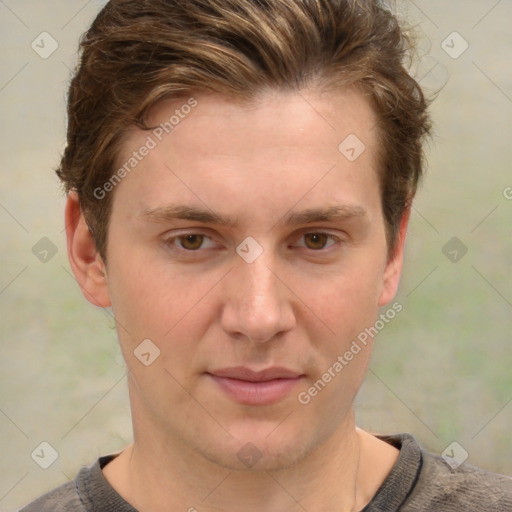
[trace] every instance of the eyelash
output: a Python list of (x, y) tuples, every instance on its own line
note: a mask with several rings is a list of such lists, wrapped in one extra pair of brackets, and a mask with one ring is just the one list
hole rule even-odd
[[(189, 236), (199, 236), (205, 239), (213, 240), (210, 236), (199, 232), (191, 232), (175, 236), (170, 237), (164, 240), (165, 245), (173, 250), (175, 249), (179, 252), (191, 254), (195, 253), (199, 253), (207, 249), (194, 249), (196, 250), (186, 249), (175, 244), (176, 241), (182, 240)], [(317, 235), (326, 236), (328, 240), (335, 242), (326, 247), (319, 249), (311, 249), (305, 246), (299, 246), (315, 253), (319, 253), (326, 252), (330, 248), (340, 243), (342, 239), (330, 233), (322, 231), (309, 231), (301, 234), (299, 239), (309, 235)]]

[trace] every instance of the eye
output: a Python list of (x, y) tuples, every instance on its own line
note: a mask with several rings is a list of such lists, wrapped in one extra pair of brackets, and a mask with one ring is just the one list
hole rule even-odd
[[(304, 247), (317, 251), (325, 249), (340, 242), (340, 238), (337, 237), (328, 233), (320, 232), (310, 232), (302, 235), (305, 241), (305, 245), (298, 245)], [(333, 242), (327, 246), (329, 239)]]
[[(173, 249), (183, 250), (185, 251), (192, 252), (197, 251), (202, 248), (209, 248), (214, 246), (213, 241), (207, 236), (202, 234), (196, 233), (191, 233), (178, 236), (170, 237), (164, 242)], [(204, 247), (203, 245), (205, 241), (210, 241), (210, 246)]]

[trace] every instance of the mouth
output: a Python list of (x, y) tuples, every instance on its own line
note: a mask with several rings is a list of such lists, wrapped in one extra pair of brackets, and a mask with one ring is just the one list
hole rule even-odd
[(269, 405), (277, 402), (289, 395), (305, 376), (293, 370), (282, 367), (272, 367), (259, 371), (255, 371), (245, 367), (232, 367), (207, 372), (206, 375), (211, 378), (223, 393), (233, 400), (244, 405)]

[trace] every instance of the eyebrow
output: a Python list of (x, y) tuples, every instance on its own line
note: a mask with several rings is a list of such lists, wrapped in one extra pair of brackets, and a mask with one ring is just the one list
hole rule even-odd
[[(138, 216), (138, 217), (151, 222), (163, 223), (178, 219), (221, 225), (233, 228), (237, 223), (237, 219), (235, 218), (216, 213), (210, 210), (192, 207), (186, 205), (175, 204), (158, 207), (145, 209)], [(367, 216), (366, 210), (360, 206), (343, 205), (320, 208), (313, 208), (298, 212), (291, 212), (282, 217), (277, 224), (293, 225), (302, 224), (307, 224), (317, 222), (342, 221), (357, 217), (363, 218)]]

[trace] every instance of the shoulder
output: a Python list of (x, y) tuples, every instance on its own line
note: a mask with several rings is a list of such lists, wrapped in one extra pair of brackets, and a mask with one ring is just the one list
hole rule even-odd
[(440, 455), (430, 453), (422, 449), (421, 468), (417, 478), (416, 484), (402, 508), (403, 512), (426, 510), (435, 510), (441, 512), (449, 512), (463, 510), (467, 512), (500, 512), (512, 510), (512, 478), (480, 469), (467, 464), (462, 464), (453, 469)]
[(62, 485), (59, 487), (45, 494), (20, 510), (19, 512), (65, 512), (72, 511), (81, 512), (86, 510), (81, 501), (77, 490), (75, 480)]
[(44, 495), (18, 511), (21, 512), (86, 512), (102, 510), (121, 512), (138, 512), (123, 499), (112, 487), (103, 476), (102, 468), (119, 454), (113, 454), (100, 457), (91, 465), (82, 467), (74, 481), (66, 483)]

